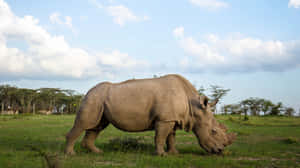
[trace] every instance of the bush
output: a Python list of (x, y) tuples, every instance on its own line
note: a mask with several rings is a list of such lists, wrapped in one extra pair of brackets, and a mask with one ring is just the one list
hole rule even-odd
[(291, 137), (289, 137), (285, 139), (284, 138), (284, 142), (287, 144), (294, 144), (298, 142), (297, 138)]

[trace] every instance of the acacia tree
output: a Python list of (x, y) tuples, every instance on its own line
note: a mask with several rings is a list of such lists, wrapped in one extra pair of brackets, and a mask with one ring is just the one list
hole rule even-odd
[(41, 88), (37, 90), (38, 94), (38, 107), (39, 109), (43, 109), (48, 111), (52, 111), (56, 106), (56, 102), (58, 94), (62, 91), (58, 88)]
[[(210, 85), (210, 88), (207, 90), (210, 90), (211, 94), (209, 94), (208, 98), (212, 101), (218, 101), (220, 102), (223, 97), (227, 95), (227, 93), (231, 90), (229, 89), (224, 89), (223, 87), (216, 85)], [(202, 86), (201, 85), (197, 91), (200, 96), (205, 95), (205, 93), (206, 89)], [(216, 106), (215, 109), (211, 109), (216, 112), (216, 108), (217, 110)], [(226, 108), (222, 107), (222, 111), (224, 111), (224, 109)]]
[(197, 91), (200, 96), (205, 95), (204, 92), (205, 92), (205, 88), (202, 86), (201, 85)]
[(84, 95), (80, 94), (73, 90), (62, 90), (62, 93), (65, 95), (61, 95), (60, 100), (63, 103), (59, 103), (62, 105), (63, 104), (67, 107), (61, 112), (74, 113), (78, 110), (79, 106), (80, 103), (83, 96)]
[(34, 102), (37, 95), (36, 92), (36, 90), (32, 89), (28, 89), (20, 88), (22, 89), (17, 89), (17, 97), (18, 103), (20, 107), (20, 112), (23, 113), (35, 113), (35, 111)]
[(46, 111), (53, 111), (53, 109), (59, 109), (59, 112), (75, 113), (78, 110), (81, 99), (83, 95), (80, 94), (73, 90), (62, 90), (58, 88), (41, 88), (36, 90), (32, 89), (19, 88), (7, 85), (0, 85), (0, 104), (1, 108), (0, 109), (2, 114), (6, 110), (10, 110), (17, 111), (17, 110), (21, 113), (34, 113), (37, 111), (45, 110)]
[(223, 106), (223, 110), (224, 114), (241, 114), (242, 112), (242, 110), (240, 104), (228, 104)]
[(249, 98), (244, 100), (239, 103), (243, 106), (244, 110), (250, 111), (251, 115), (259, 115), (262, 110), (264, 113), (268, 113), (267, 112), (270, 108), (271, 106), (272, 108), (272, 103), (269, 101), (263, 99), (257, 98)]
[(2, 85), (0, 88), (1, 108), (1, 113), (2, 113), (6, 110), (12, 111), (11, 110), (15, 112), (18, 111), (19, 107), (18, 100), (17, 92), (17, 88), (13, 86), (7, 85)]
[(226, 94), (227, 96), (227, 93), (231, 90), (229, 89), (224, 89), (223, 87), (216, 85), (210, 85), (210, 88), (211, 92), (210, 96), (212, 100), (218, 100), (222, 99)]
[(261, 99), (261, 109), (264, 115), (268, 115), (266, 114), (270, 113), (271, 110), (274, 105), (270, 100)]
[[(214, 101), (218, 101), (221, 102), (222, 98), (227, 95), (227, 93), (231, 90), (229, 89), (224, 89), (223, 87), (216, 85), (210, 85), (210, 89), (211, 93), (210, 95), (210, 99)], [(216, 112), (217, 109), (215, 105), (215, 109), (212, 109)]]
[(282, 102), (278, 102), (277, 105), (273, 105), (271, 109), (270, 115), (279, 115), (283, 109), (283, 105)]
[(289, 107), (285, 109), (285, 115), (289, 116), (289, 117), (293, 116), (295, 112), (294, 108)]

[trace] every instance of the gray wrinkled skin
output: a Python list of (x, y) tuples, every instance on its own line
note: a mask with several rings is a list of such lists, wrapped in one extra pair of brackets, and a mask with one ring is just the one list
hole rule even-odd
[[(82, 102), (73, 127), (66, 137), (67, 145), (66, 143), (65, 154), (75, 154), (73, 149), (75, 141), (84, 130), (86, 132), (82, 142), (82, 146), (97, 154), (102, 151), (93, 144), (98, 134), (110, 124), (121, 130), (131, 132), (137, 132), (151, 130), (155, 130), (155, 141), (156, 153), (162, 156), (168, 154), (174, 154), (178, 153), (175, 147), (175, 134), (177, 129), (183, 129), (188, 132), (191, 131), (195, 134), (201, 147), (210, 153), (219, 153), (223, 151), (224, 147), (232, 143), (236, 135), (226, 133), (227, 129), (224, 125), (217, 122), (210, 109), (218, 102), (209, 103), (207, 97), (198, 95), (197, 90), (193, 87), (191, 83), (181, 76), (177, 75), (167, 75), (159, 78), (149, 79), (130, 80), (119, 83), (102, 82), (93, 88), (87, 93)], [(164, 144), (167, 144), (167, 154), (164, 150)]]

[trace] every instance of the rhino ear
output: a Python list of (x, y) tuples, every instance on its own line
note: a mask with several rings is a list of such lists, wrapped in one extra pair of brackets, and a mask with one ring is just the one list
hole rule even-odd
[(208, 97), (207, 97), (203, 95), (201, 96), (200, 97), (200, 104), (203, 109), (205, 109), (207, 107), (208, 103)]

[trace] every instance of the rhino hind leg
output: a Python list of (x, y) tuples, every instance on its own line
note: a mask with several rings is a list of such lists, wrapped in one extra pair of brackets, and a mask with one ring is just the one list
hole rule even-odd
[(156, 154), (160, 156), (164, 156), (168, 154), (164, 151), (164, 146), (166, 142), (168, 135), (172, 132), (175, 125), (175, 122), (157, 122), (155, 126), (155, 140)]
[(75, 154), (74, 149), (74, 147), (76, 140), (84, 130), (84, 129), (78, 126), (79, 125), (74, 125), (72, 129), (70, 131), (66, 136), (66, 147), (64, 152), (69, 155), (73, 155)]
[(167, 153), (170, 154), (177, 154), (179, 153), (175, 146), (175, 137), (176, 133), (175, 135), (175, 130), (173, 131), (168, 135), (167, 140)]
[(99, 133), (109, 125), (109, 123), (103, 116), (98, 126), (94, 127), (96, 128), (86, 130), (86, 132), (81, 144), (82, 147), (86, 148), (92, 152), (97, 153), (102, 153), (102, 150), (95, 146), (95, 141)]

